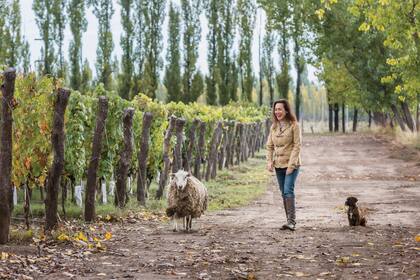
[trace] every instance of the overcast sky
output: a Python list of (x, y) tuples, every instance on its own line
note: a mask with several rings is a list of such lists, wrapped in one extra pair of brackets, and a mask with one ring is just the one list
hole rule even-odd
[[(35, 61), (41, 59), (41, 51), (42, 41), (36, 39), (40, 37), (38, 28), (36, 24), (34, 14), (32, 10), (32, 4), (33, 0), (21, 0), (22, 18), (22, 33), (28, 41), (30, 45), (32, 68)], [(96, 53), (98, 35), (97, 37), (98, 21), (89, 8), (87, 12), (87, 19), (88, 23), (87, 32), (84, 33), (83, 37), (82, 56), (88, 59), (90, 66), (96, 75), (95, 67)], [(113, 0), (115, 11), (112, 20), (112, 30), (114, 46), (113, 57), (116, 55), (120, 61), (122, 53), (120, 46), (120, 38), (122, 31), (122, 27), (120, 21), (120, 6), (117, 0)], [(256, 19), (256, 24), (252, 49), (253, 53), (253, 65), (255, 75), (257, 75), (259, 70), (258, 57), (258, 36), (261, 30), (261, 39), (264, 33), (265, 17), (264, 10), (258, 9)], [(199, 53), (198, 66), (203, 73), (208, 73), (207, 54), (207, 41), (206, 37), (208, 32), (207, 21), (203, 14), (201, 18), (202, 27), (201, 40), (199, 47)], [(164, 62), (166, 51), (166, 44), (168, 36), (167, 27), (168, 17), (166, 17), (162, 30), (163, 40), (163, 51), (160, 55)], [(72, 37), (68, 24), (65, 34), (64, 50), (66, 59), (68, 58), (68, 48), (69, 42)], [(315, 68), (309, 67), (309, 76), (310, 80), (316, 80), (314, 74)], [(275, 63), (277, 69), (279, 63)]]

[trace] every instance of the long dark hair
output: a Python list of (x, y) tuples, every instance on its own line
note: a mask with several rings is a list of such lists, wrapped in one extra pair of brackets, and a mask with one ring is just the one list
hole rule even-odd
[(293, 123), (297, 122), (297, 119), (295, 115), (291, 110), (290, 104), (289, 104), (288, 100), (284, 99), (279, 99), (281, 100), (277, 100), (273, 103), (272, 110), (272, 118), (273, 126), (276, 127), (278, 125), (278, 121), (276, 116), (275, 115), (275, 108), (276, 104), (281, 103), (282, 103), (286, 112), (285, 119), (290, 122)]

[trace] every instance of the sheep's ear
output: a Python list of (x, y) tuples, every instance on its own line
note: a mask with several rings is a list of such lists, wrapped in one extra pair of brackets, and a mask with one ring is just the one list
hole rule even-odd
[(192, 176), (192, 175), (191, 171), (188, 171), (187, 176), (187, 177)]
[(169, 173), (170, 178), (174, 178), (175, 174), (171, 172), (170, 175)]

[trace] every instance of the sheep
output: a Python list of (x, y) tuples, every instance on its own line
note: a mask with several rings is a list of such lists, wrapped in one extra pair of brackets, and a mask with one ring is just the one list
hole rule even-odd
[(180, 169), (175, 173), (171, 173), (171, 180), (168, 189), (167, 198), (168, 206), (166, 210), (167, 216), (173, 218), (173, 231), (177, 232), (177, 219), (182, 218), (183, 220), (184, 230), (190, 231), (192, 227), (192, 218), (199, 218), (204, 212), (207, 209), (208, 199), (207, 189), (202, 182), (201, 182), (189, 172)]

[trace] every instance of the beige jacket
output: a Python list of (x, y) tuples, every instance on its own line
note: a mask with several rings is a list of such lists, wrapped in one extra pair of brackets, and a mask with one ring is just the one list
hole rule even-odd
[(299, 123), (295, 123), (287, 122), (285, 127), (281, 131), (279, 126), (275, 127), (271, 126), (266, 147), (267, 147), (267, 162), (273, 162), (273, 166), (276, 168), (291, 168), (295, 169), (301, 165), (301, 158), (300, 154), (301, 146), (301, 134), (299, 126)]

